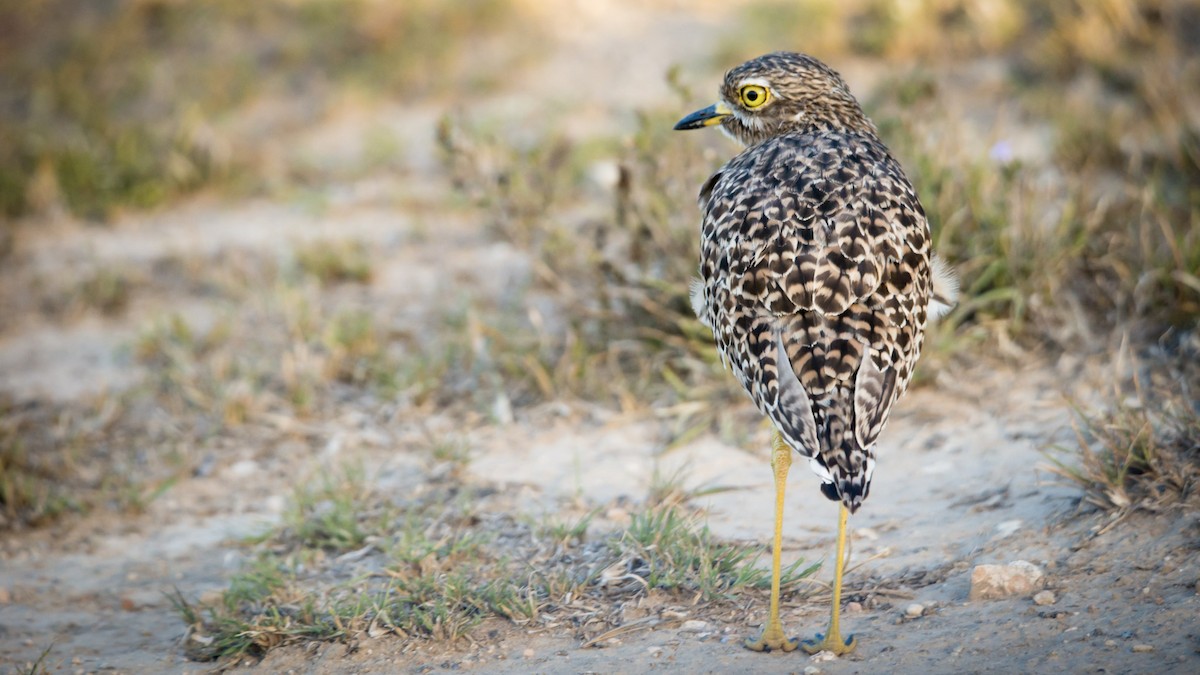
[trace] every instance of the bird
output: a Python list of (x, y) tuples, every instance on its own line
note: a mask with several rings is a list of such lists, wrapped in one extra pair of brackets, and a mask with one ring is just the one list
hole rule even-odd
[(953, 270), (933, 254), (930, 226), (915, 189), (840, 74), (816, 58), (796, 52), (774, 52), (750, 60), (726, 72), (716, 103), (682, 118), (673, 128), (684, 131), (716, 126), (745, 147), (703, 183), (697, 200), (702, 213), (699, 272), (689, 294), (697, 317), (712, 331), (720, 356), (759, 409), (773, 424), (771, 462), (775, 491), (771, 589), (768, 619), (759, 638), (746, 640), (745, 646), (756, 651), (794, 650), (800, 641), (786, 637), (779, 618), (780, 558), (786, 481), (794, 452), (807, 459), (825, 497), (839, 503), (833, 594), (828, 629), (802, 645), (806, 652), (848, 653), (857, 646), (853, 636), (842, 639), (839, 622), (847, 520), (868, 498), (876, 462), (876, 444), (895, 402), (905, 392), (920, 354), (927, 322), (953, 308), (959, 287)]

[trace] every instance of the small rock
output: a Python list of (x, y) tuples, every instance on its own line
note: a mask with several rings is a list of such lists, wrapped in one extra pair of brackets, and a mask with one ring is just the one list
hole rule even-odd
[(1107, 639), (1103, 644), (1107, 647), (1114, 647), (1118, 646), (1116, 641), (1111, 639)]
[(243, 478), (258, 473), (260, 469), (258, 463), (252, 460), (242, 460), (230, 466), (226, 471), (229, 477), (234, 478)]
[(914, 619), (921, 617), (924, 613), (925, 609), (924, 606), (918, 603), (911, 603), (905, 609), (905, 617)]
[(1132, 651), (1135, 653), (1146, 653), (1154, 651), (1154, 646), (1147, 644), (1136, 644), (1132, 646)]
[(861, 603), (854, 601), (848, 603), (845, 607), (845, 613), (848, 614), (860, 613), (863, 611), (863, 607)]
[(533, 658), (535, 654), (534, 650), (531, 648), (526, 648), (522, 654), (524, 658), (529, 659)]
[(680, 630), (683, 632), (692, 632), (697, 633), (705, 631), (709, 629), (709, 624), (705, 621), (692, 619), (685, 621), (681, 624)]
[(1019, 595), (1030, 595), (1044, 583), (1044, 575), (1040, 568), (1026, 561), (1015, 561), (1006, 565), (985, 564), (977, 565), (972, 572), (969, 600), (986, 600), (1004, 598)]
[(283, 495), (271, 495), (264, 500), (263, 507), (267, 512), (274, 514), (279, 514), (283, 512), (287, 506), (287, 501)]
[(11, 593), (7, 587), (0, 586), (0, 605), (8, 604), (12, 601), (12, 597)]
[(663, 648), (659, 646), (655, 646), (648, 649), (648, 654), (653, 658), (660, 657), (663, 651)]
[(1033, 596), (1034, 603), (1041, 606), (1052, 605), (1056, 602), (1057, 598), (1053, 592), (1048, 590), (1044, 590), (1037, 593)]
[(804, 668), (803, 674), (808, 675), (819, 675), (822, 673), (821, 669), (813, 665), (809, 665)]
[(1022, 520), (1018, 519), (1012, 519), (999, 523), (995, 529), (1000, 537), (1006, 537), (1011, 535), (1020, 529), (1023, 524)]

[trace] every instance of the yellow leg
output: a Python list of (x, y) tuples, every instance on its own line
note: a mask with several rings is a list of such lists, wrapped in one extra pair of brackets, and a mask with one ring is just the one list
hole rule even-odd
[(772, 581), (768, 622), (761, 636), (756, 640), (745, 640), (745, 647), (757, 651), (768, 651), (774, 649), (780, 649), (786, 652), (794, 650), (799, 642), (790, 640), (785, 636), (779, 616), (779, 607), (781, 564), (782, 530), (786, 480), (791, 464), (793, 451), (776, 431), (773, 438), (773, 450), (771, 464), (774, 476), (776, 496), (772, 564)]
[(839, 620), (842, 584), (845, 560), (845, 544), (848, 510), (844, 504), (840, 506), (835, 567), (835, 574), (832, 603), (830, 625), (825, 635), (817, 634), (816, 640), (805, 640), (802, 646), (806, 652), (813, 654), (823, 651), (829, 651), (839, 655), (851, 652), (857, 646), (852, 635), (848, 640), (843, 641), (840, 634)]

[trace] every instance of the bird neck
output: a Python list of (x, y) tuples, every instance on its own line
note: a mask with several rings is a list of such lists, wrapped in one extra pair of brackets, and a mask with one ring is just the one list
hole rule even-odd
[(847, 93), (843, 96), (827, 96), (818, 101), (813, 101), (804, 106), (795, 118), (796, 126), (795, 130), (808, 132), (825, 131), (856, 132), (873, 135), (877, 135), (877, 128), (865, 114), (857, 101)]

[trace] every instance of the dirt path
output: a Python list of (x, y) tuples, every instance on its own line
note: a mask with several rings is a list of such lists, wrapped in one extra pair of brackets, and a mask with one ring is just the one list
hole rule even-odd
[[(1099, 383), (1082, 377), (1107, 365), (1013, 368), (961, 363), (905, 398), (886, 432), (870, 502), (852, 521), (853, 568), (848, 584), (861, 592), (844, 621), (862, 645), (853, 656), (834, 661), (745, 651), (737, 642), (755, 631), (766, 613), (762, 596), (747, 598), (742, 611), (718, 615), (694, 605), (663, 613), (661, 598), (645, 597), (633, 629), (585, 649), (569, 627), (529, 631), (492, 620), (458, 644), (362, 638), (353, 646), (318, 644), (285, 647), (237, 668), (259, 672), (689, 672), (1195, 672), (1200, 666), (1198, 526), (1194, 519), (1147, 516), (1097, 535), (1098, 516), (1075, 516), (1076, 493), (1048, 479), (1043, 448), (1071, 441), (1069, 396), (1084, 397)], [(269, 448), (247, 443), (217, 454), (203, 470), (175, 483), (136, 516), (102, 510), (51, 530), (6, 534), (0, 545), (0, 672), (17, 672), (48, 649), (47, 672), (203, 672), (211, 666), (186, 660), (180, 643), (185, 630), (166, 593), (205, 598), (221, 591), (247, 558), (238, 540), (278, 523), (294, 485), (342, 458), (361, 460), (378, 489), (399, 490), (431, 470), (413, 446), (429, 432), (461, 434), (473, 450), (464, 481), (500, 490), (523, 518), (578, 511), (644, 498), (653, 474), (683, 476), (687, 486), (733, 487), (698, 499), (716, 536), (731, 540), (764, 542), (771, 528), (765, 428), (736, 446), (710, 433), (668, 450), (664, 422), (651, 411), (624, 415), (570, 401), (547, 405), (505, 421), (449, 419), (437, 411), (384, 401), (345, 409)], [(442, 308), (438, 300), (461, 294), (489, 303), (529, 278), (531, 262), (512, 247), (481, 236), (481, 223), (437, 211), (449, 188), (436, 171), (433, 132), (443, 103), (354, 112), (327, 121), (296, 141), (307, 152), (342, 152), (355, 129), (381, 123), (404, 135), (406, 166), (322, 189), (319, 209), (283, 199), (226, 204), (204, 199), (159, 213), (128, 218), (112, 228), (64, 227), (22, 232), (16, 251), (18, 288), (39, 289), (106, 268), (144, 270), (179, 256), (216, 260), (242, 252), (276, 262), (298, 243), (336, 239), (362, 241), (378, 253), (374, 279), (357, 298), (400, 327), (420, 326)], [(578, 3), (568, 9), (587, 14), (587, 31), (546, 15), (558, 56), (531, 66), (480, 107), (517, 133), (537, 133), (519, 122), (545, 110), (577, 137), (621, 128), (673, 62), (700, 69), (726, 15), (714, 4)], [(53, 321), (10, 290), (3, 297), (13, 310), (0, 333), (0, 391), (18, 401), (79, 402), (134, 386), (147, 375), (129, 353), (145, 324), (173, 310), (201, 324), (230, 309), (230, 301), (148, 273), (146, 284), (122, 314)], [(791, 482), (785, 533), (787, 558), (824, 559), (831, 549), (835, 511), (799, 464)], [(987, 602), (967, 602), (973, 565), (1028, 560), (1043, 568), (1057, 601), (1041, 607), (1027, 597)], [(783, 619), (795, 635), (821, 629), (826, 605), (818, 601), (788, 604)], [(620, 526), (621, 512), (608, 508), (596, 528)], [(563, 87), (588, 72), (588, 88)]]

